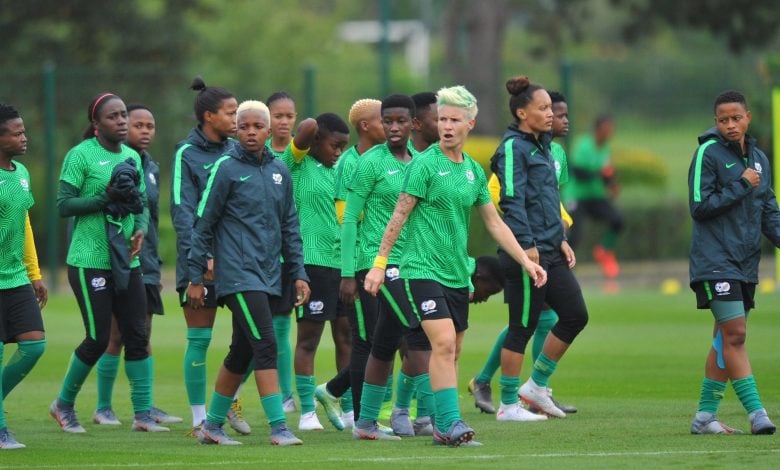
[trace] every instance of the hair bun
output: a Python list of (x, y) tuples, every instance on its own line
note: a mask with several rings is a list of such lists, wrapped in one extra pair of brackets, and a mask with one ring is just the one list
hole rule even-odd
[(530, 85), (530, 81), (528, 77), (524, 75), (520, 75), (509, 79), (506, 83), (506, 88), (508, 92), (512, 95), (518, 95), (525, 91)]
[(190, 89), (200, 92), (204, 91), (207, 87), (204, 81), (200, 76), (194, 78), (190, 86)]

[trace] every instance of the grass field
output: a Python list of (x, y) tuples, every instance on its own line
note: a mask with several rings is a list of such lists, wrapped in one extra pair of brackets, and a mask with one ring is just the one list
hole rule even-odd
[[(119, 377), (113, 405), (124, 426), (99, 430), (90, 420), (95, 401), (94, 373), (82, 390), (76, 405), (88, 433), (68, 436), (47, 416), (47, 407), (57, 393), (70, 353), (84, 333), (74, 300), (65, 294), (52, 298), (44, 313), (48, 337), (48, 350), (27, 379), (6, 399), (7, 422), (19, 440), (28, 446), (26, 450), (0, 452), (0, 468), (87, 468), (227, 466), (238, 468), (268, 465), (272, 468), (322, 468), (410, 466), (496, 468), (613, 468), (656, 467), (703, 468), (724, 467), (777, 468), (780, 455), (779, 436), (690, 436), (689, 426), (698, 398), (704, 356), (708, 347), (709, 313), (693, 310), (693, 297), (688, 291), (672, 297), (646, 291), (624, 292), (617, 295), (585, 292), (592, 320), (559, 367), (551, 383), (559, 400), (579, 406), (580, 412), (565, 419), (538, 423), (497, 423), (492, 415), (479, 414), (465, 388), (466, 381), (478, 370), (506, 316), (498, 298), (473, 308), (460, 367), (461, 404), (465, 420), (475, 429), (483, 448), (432, 448), (429, 438), (414, 438), (396, 442), (355, 442), (347, 432), (335, 432), (320, 409), (320, 420), (327, 426), (324, 432), (297, 434), (306, 442), (302, 447), (274, 448), (267, 443), (268, 431), (254, 387), (245, 387), (245, 414), (253, 427), (253, 434), (242, 438), (243, 447), (199, 446), (193, 438), (185, 436), (189, 414), (180, 365), (184, 347), (184, 324), (178, 309), (169, 303), (167, 316), (156, 318), (153, 341), (156, 367), (155, 402), (167, 411), (185, 417), (185, 424), (175, 425), (172, 433), (150, 434), (129, 432), (131, 415), (126, 378)], [(750, 324), (748, 347), (765, 406), (776, 420), (780, 419), (780, 381), (776, 348), (780, 294), (761, 294)], [(228, 314), (220, 313), (209, 358), (209, 387), (229, 342)], [(750, 427), (730, 387), (719, 415), (728, 424), (746, 430)], [(332, 343), (324, 339), (317, 359), (318, 383), (334, 372)], [(298, 415), (289, 416), (291, 428), (296, 429)], [(6, 361), (16, 347), (6, 346)], [(494, 381), (494, 400), (498, 399), (497, 380)]]

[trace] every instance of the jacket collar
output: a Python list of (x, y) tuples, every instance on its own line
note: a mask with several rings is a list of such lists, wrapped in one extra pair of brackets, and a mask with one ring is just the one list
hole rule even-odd
[(200, 126), (198, 126), (192, 129), (188, 137), (188, 141), (194, 145), (208, 151), (218, 151), (223, 149), (229, 140), (227, 138), (217, 142), (209, 140), (208, 138), (202, 130)]
[(241, 145), (238, 143), (230, 153), (232, 157), (245, 163), (246, 163), (258, 166), (264, 166), (274, 159), (275, 157), (268, 147), (264, 146), (260, 152), (251, 152), (247, 150)]

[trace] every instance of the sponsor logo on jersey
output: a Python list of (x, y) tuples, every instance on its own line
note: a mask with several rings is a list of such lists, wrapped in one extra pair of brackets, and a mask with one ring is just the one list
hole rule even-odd
[(473, 184), (475, 177), (473, 171), (469, 170), (468, 169), (465, 173), (468, 182)]
[(29, 181), (25, 179), (20, 179), (20, 184), (24, 191), (29, 191)]
[(109, 161), (100, 161), (99, 164), (100, 166), (104, 166), (109, 164), (111, 162)]
[(394, 281), (398, 279), (400, 275), (399, 268), (397, 267), (391, 267), (386, 269), (386, 278), (391, 281)]
[(760, 163), (756, 162), (754, 163), (755, 171), (758, 173), (762, 173), (762, 166)]
[(400, 171), (401, 170), (398, 169), (394, 170), (388, 170), (388, 175), (394, 175)]
[(92, 285), (94, 291), (96, 292), (101, 291), (106, 289), (106, 279), (103, 277), (96, 277), (91, 279), (91, 287)]
[(283, 178), (281, 174), (279, 173), (274, 173), (272, 176), (273, 182), (278, 185), (281, 185), (283, 180)]
[(445, 176), (449, 174), (451, 172), (449, 171), (439, 171), (438, 174), (440, 176)]
[(321, 314), (323, 313), (324, 307), (324, 302), (318, 300), (314, 300), (314, 301), (309, 302), (309, 306), (310, 314), (314, 315)]
[(433, 300), (426, 300), (421, 303), (421, 311), (422, 309), (424, 315), (429, 315), (427, 314), (435, 313), (437, 310), (437, 305), (435, 301)]
[(730, 293), (730, 291), (731, 287), (729, 282), (719, 282), (715, 284), (715, 290), (718, 295), (726, 295)]

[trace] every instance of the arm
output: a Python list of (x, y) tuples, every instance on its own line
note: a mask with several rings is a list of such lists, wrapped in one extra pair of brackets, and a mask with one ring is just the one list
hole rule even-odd
[(300, 122), (298, 126), (294, 137), (290, 144), (283, 154), (281, 160), (287, 165), (288, 169), (291, 169), (302, 161), (307, 154), (314, 141), (318, 131), (318, 126), (316, 120), (312, 118), (308, 118)]
[(139, 189), (141, 200), (143, 207), (143, 213), (134, 215), (134, 230), (130, 240), (131, 246), (130, 253), (130, 257), (133, 258), (141, 252), (142, 247), (145, 236), (148, 230), (149, 216), (149, 209), (148, 198), (146, 192), (145, 176), (140, 158), (137, 161), (137, 170), (139, 174)]
[(691, 217), (696, 220), (703, 221), (716, 217), (726, 212), (753, 190), (758, 183), (758, 179), (755, 179), (755, 184), (748, 178), (757, 174), (753, 169), (746, 169), (742, 177), (734, 180), (722, 187), (719, 186), (717, 176), (717, 158), (707, 157), (705, 143), (697, 152), (689, 170), (689, 200)]
[(288, 182), (286, 190), (286, 199), (287, 203), (286, 210), (281, 216), (282, 255), (286, 263), (290, 263), (292, 273), (295, 280), (296, 300), (294, 306), (298, 306), (302, 305), (308, 301), (310, 296), (309, 279), (304, 268), (303, 246), (300, 234), (300, 223), (294, 201), (292, 186), (289, 173), (285, 179)]
[(536, 287), (542, 287), (546, 282), (546, 273), (543, 268), (536, 263), (532, 262), (524, 250), (517, 242), (511, 231), (498, 214), (492, 203), (487, 203), (478, 207), (481, 216), (487, 229), (496, 242), (516, 261), (523, 266), (533, 280)]
[(174, 159), (173, 180), (170, 207), (170, 211), (173, 227), (176, 233), (180, 256), (187, 256), (191, 246), (191, 237), (195, 219), (195, 213), (198, 202), (198, 188), (194, 186), (192, 171), (184, 155), (187, 146), (183, 146), (176, 153)]
[(524, 249), (530, 249), (535, 247), (535, 241), (525, 208), (525, 195), (528, 184), (525, 157), (520, 150), (513, 145), (514, 139), (505, 141), (503, 148), (495, 159), (493, 169), (498, 178), (500, 186), (500, 208), (503, 213), (505, 222), (510, 228), (516, 239)]
[(59, 215), (62, 217), (80, 216), (102, 211), (109, 202), (109, 198), (105, 192), (93, 197), (80, 197), (80, 189), (67, 182), (61, 180), (59, 184), (57, 196), (57, 204)]
[(28, 275), (35, 293), (40, 308), (44, 308), (48, 299), (48, 292), (47, 288), (43, 282), (39, 266), (33, 233), (28, 212), (26, 216), (25, 225), (24, 263), (26, 267)]
[(384, 270), (386, 266), (387, 260), (398, 237), (409, 216), (416, 205), (418, 198), (405, 192), (401, 192), (392, 216), (385, 230), (380, 246), (379, 252), (372, 269), (367, 274), (364, 287), (366, 291), (375, 296), (384, 280)]
[(355, 278), (355, 251), (357, 236), (357, 224), (360, 215), (365, 205), (365, 198), (353, 191), (349, 191), (345, 205), (344, 219), (341, 229), (341, 272), (340, 297), (343, 303), (351, 304), (357, 297), (357, 286)]
[(780, 211), (772, 185), (771, 173), (768, 163), (765, 167), (769, 180), (767, 189), (762, 207), (762, 232), (776, 247), (780, 247)]

